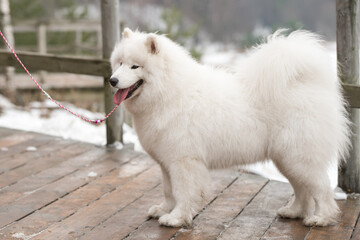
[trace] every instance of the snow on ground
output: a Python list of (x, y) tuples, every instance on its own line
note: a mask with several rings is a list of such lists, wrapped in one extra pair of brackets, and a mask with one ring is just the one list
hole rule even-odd
[[(0, 126), (10, 128), (37, 132), (62, 137), (65, 139), (70, 139), (92, 143), (98, 145), (105, 145), (106, 141), (105, 124), (95, 125), (84, 121), (70, 114), (64, 110), (56, 107), (56, 105), (49, 100), (42, 102), (33, 102), (29, 104), (29, 110), (23, 109), (15, 106), (0, 94), (0, 108), (2, 108), (2, 113), (0, 116)], [(124, 124), (124, 143), (133, 143), (136, 150), (141, 150), (140, 144), (137, 137), (132, 128)], [(104, 117), (104, 115), (99, 113), (93, 113), (84, 109), (78, 108), (70, 104), (66, 104), (66, 106), (75, 112), (92, 119), (99, 119)], [(29, 148), (29, 151), (34, 151), (37, 149)], [(49, 112), (48, 108), (55, 108)]]
[[(51, 101), (39, 102), (32, 102), (29, 109), (23, 109), (13, 105), (7, 99), (0, 95), (0, 110), (2, 107), (2, 113), (0, 113), (0, 126), (4, 127), (37, 132), (62, 137), (66, 139), (72, 139), (80, 141), (89, 142), (98, 145), (105, 145), (106, 141), (105, 130), (105, 124), (95, 125), (86, 122), (76, 117), (61, 109), (57, 108)], [(247, 53), (241, 53), (232, 48), (225, 49), (222, 45), (213, 45), (206, 48), (202, 60), (203, 63), (214, 65), (229, 65), (239, 61), (245, 58)], [(269, 162), (253, 164), (243, 167), (248, 171), (258, 174), (271, 179), (282, 181), (287, 181), (285, 177), (277, 170), (273, 163)], [(132, 128), (125, 124), (123, 127), (124, 133), (124, 144), (133, 143), (136, 150), (143, 151), (135, 132)], [(91, 119), (100, 119), (105, 115), (98, 113), (94, 113), (74, 106), (70, 104), (66, 104), (70, 109), (79, 114)], [(332, 185), (334, 189), (337, 184), (337, 167), (335, 166), (329, 170)], [(334, 69), (336, 64), (335, 46), (334, 42), (326, 45), (333, 60), (334, 58)], [(29, 147), (29, 151), (35, 151), (37, 150)], [(47, 108), (53, 108), (49, 114)], [(116, 144), (116, 148), (122, 145)]]

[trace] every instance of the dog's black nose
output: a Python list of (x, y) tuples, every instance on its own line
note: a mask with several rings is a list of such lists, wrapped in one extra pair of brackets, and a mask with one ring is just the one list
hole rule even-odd
[(113, 77), (114, 78), (110, 78), (109, 83), (110, 81), (111, 86), (115, 87), (119, 81), (117, 78)]

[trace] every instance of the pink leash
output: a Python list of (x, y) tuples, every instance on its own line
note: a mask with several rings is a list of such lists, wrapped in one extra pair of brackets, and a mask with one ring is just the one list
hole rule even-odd
[(17, 55), (14, 50), (9, 43), (1, 31), (0, 30), (0, 34), (8, 47), (14, 55), (17, 60), (33, 81), (37, 86), (43, 93), (44, 95), (54, 103), (63, 109), (74, 115), (79, 118), (85, 121), (96, 124), (104, 122), (119, 106), (118, 104), (109, 114), (108, 114), (102, 119), (95, 120), (91, 120), (80, 115), (70, 110), (64, 106), (60, 103), (55, 100), (44, 90), (34, 78), (22, 62)]

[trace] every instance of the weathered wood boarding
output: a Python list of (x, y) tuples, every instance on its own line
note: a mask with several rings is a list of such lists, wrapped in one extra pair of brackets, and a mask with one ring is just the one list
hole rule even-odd
[[(359, 0), (337, 0), (336, 3), (337, 29), (337, 59), (339, 63), (339, 76), (343, 83), (354, 84), (359, 85), (359, 57), (358, 16)], [(360, 143), (359, 126), (360, 122), (359, 115), (359, 110), (354, 108), (350, 110), (350, 116), (352, 123), (352, 131), (353, 133), (351, 141), (353, 146), (349, 157), (346, 162), (341, 165), (339, 171), (339, 178), (338, 183), (341, 188), (348, 192), (360, 192)], [(356, 98), (358, 102), (360, 98), (359, 94)]]
[[(292, 191), (289, 184), (270, 180), (234, 169), (224, 170), (212, 172), (212, 192), (201, 211), (195, 218), (192, 228), (171, 228), (159, 226), (157, 220), (147, 218), (146, 214), (149, 207), (162, 201), (161, 173), (159, 168), (147, 155), (127, 149), (119, 150), (48, 136), (36, 133), (0, 128), (0, 239), (114, 239), (292, 239), (358, 239), (360, 235), (360, 225), (357, 221), (360, 210), (360, 199), (347, 200), (338, 202), (343, 213), (338, 225), (324, 228), (311, 228), (303, 226), (301, 220), (279, 219), (276, 215), (276, 210), (287, 203), (291, 197)], [(35, 146), (37, 151), (26, 151), (29, 146)]]
[[(73, 57), (57, 56), (49, 54), (42, 54), (25, 52), (17, 51), (17, 54), (21, 60), (30, 72), (39, 70), (43, 70), (51, 72), (65, 72), (77, 74), (83, 74), (97, 76), (110, 77), (111, 73), (111, 69), (110, 64), (108, 59), (99, 59), (87, 58)], [(20, 69), (22, 68), (12, 53), (4, 50), (0, 50), (0, 66), (13, 66)]]
[[(102, 32), (103, 54), (103, 59), (109, 59), (115, 45), (120, 39), (120, 31), (119, 8), (119, 0), (101, 0), (101, 14)], [(120, 107), (107, 119), (106, 129), (107, 137), (107, 144), (112, 144), (116, 141), (122, 141), (122, 129), (123, 115)], [(105, 112), (108, 113), (115, 107), (113, 100), (114, 91), (109, 84), (109, 77), (104, 77), (104, 92)]]

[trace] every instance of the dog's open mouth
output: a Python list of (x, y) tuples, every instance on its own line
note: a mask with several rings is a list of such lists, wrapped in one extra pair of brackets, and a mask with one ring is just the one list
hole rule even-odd
[(140, 80), (128, 88), (122, 89), (118, 89), (114, 96), (113, 100), (116, 105), (120, 105), (124, 100), (130, 98), (137, 89), (143, 84), (143, 80), (142, 79)]

